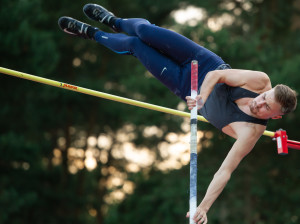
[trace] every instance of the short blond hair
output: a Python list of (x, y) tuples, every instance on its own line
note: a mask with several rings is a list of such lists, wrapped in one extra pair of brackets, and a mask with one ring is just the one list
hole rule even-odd
[(274, 86), (275, 95), (275, 99), (281, 106), (281, 112), (284, 114), (290, 113), (290, 112), (294, 111), (297, 105), (297, 93), (289, 87), (285, 85), (281, 84)]

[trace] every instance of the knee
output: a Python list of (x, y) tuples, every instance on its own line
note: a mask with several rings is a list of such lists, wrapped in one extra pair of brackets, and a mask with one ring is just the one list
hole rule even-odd
[(139, 48), (139, 47), (142, 43), (142, 42), (138, 37), (132, 36), (129, 38), (128, 39), (128, 43), (129, 47), (133, 52), (134, 50), (135, 49)]
[(151, 29), (149, 29), (151, 25), (149, 21), (146, 20), (142, 22), (136, 26), (136, 32), (138, 36), (142, 39), (146, 36), (149, 35), (149, 30)]

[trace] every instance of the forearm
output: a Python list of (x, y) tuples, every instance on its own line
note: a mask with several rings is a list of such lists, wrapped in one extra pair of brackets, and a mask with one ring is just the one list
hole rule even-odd
[(214, 202), (218, 197), (221, 193), (229, 180), (231, 175), (229, 172), (223, 171), (218, 171), (215, 175), (208, 188), (205, 196), (199, 206), (207, 212), (210, 208)]

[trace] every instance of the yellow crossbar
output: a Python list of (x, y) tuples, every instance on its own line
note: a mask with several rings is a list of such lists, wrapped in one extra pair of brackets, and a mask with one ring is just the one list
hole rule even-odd
[[(98, 97), (131, 105), (157, 111), (166, 113), (178, 116), (186, 117), (190, 117), (190, 113), (180, 111), (147, 103), (126, 98), (113, 95), (77, 86), (61, 82), (40, 77), (20, 72), (6, 68), (0, 67), (0, 71), (1, 73), (32, 81), (41, 83), (77, 92)], [(263, 135), (271, 137), (274, 137), (275, 133), (270, 131), (265, 131)], [(199, 121), (208, 122), (203, 116), (198, 115), (197, 118)]]

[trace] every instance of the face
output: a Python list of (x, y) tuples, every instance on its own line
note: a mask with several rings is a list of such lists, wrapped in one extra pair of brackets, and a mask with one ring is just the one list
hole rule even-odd
[(250, 111), (257, 117), (261, 119), (265, 119), (274, 118), (282, 115), (281, 109), (281, 105), (280, 104), (276, 102), (274, 89), (271, 89), (261, 94), (252, 100), (249, 105)]

